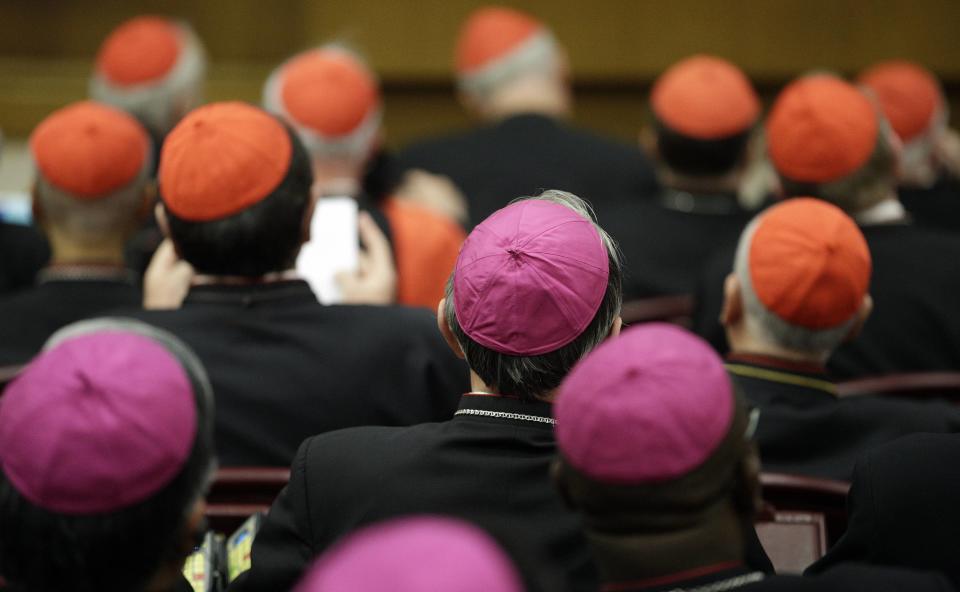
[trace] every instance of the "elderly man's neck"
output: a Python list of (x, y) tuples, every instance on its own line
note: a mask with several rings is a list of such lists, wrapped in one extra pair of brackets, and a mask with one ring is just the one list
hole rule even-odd
[[(478, 393), (497, 394), (501, 394), (498, 390), (485, 383), (472, 369), (470, 372), (471, 392)], [(557, 388), (537, 397), (540, 400), (546, 402), (553, 402), (557, 393)]]
[(831, 352), (827, 351), (813, 352), (801, 351), (781, 346), (751, 331), (747, 326), (727, 327), (727, 337), (731, 354), (750, 354), (796, 362), (820, 365), (825, 364)]
[(490, 96), (483, 100), (479, 110), (482, 118), (489, 121), (497, 121), (521, 114), (537, 114), (559, 119), (569, 118), (572, 110), (570, 93), (565, 83), (552, 77), (531, 76), (510, 83), (502, 88), (494, 90)]
[(73, 239), (61, 233), (55, 232), (47, 232), (48, 241), (51, 249), (51, 264), (56, 265), (113, 265), (122, 266), (124, 262), (124, 251), (125, 241), (123, 237), (102, 237), (95, 241)]

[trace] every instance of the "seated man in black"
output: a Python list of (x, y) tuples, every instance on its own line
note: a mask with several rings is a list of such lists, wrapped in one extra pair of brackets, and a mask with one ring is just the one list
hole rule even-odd
[(172, 592), (188, 586), (181, 574), (184, 561), (204, 533), (204, 498), (215, 468), (213, 445), (213, 395), (205, 373), (195, 355), (179, 339), (141, 323), (111, 319), (96, 319), (65, 327), (5, 391), (0, 412), (0, 577), (16, 592), (53, 592), (67, 590), (82, 592)]
[(921, 402), (867, 396), (839, 398), (825, 371), (825, 362), (840, 343), (855, 336), (871, 312), (872, 302), (867, 290), (870, 279), (871, 260), (867, 245), (855, 223), (835, 206), (812, 198), (799, 198), (780, 203), (757, 217), (744, 232), (738, 248), (734, 272), (726, 279), (726, 301), (721, 315), (731, 347), (727, 367), (749, 402), (761, 411), (756, 438), (765, 470), (849, 481), (856, 458), (865, 450), (912, 432), (960, 432), (960, 409), (945, 402)]
[[(769, 156), (778, 176), (784, 197), (813, 196), (837, 205), (858, 223), (868, 244), (874, 266), (869, 288), (876, 309), (857, 337), (839, 347), (827, 363), (832, 376), (843, 379), (891, 373), (948, 370), (960, 368), (960, 310), (956, 306), (954, 294), (960, 293), (960, 276), (948, 262), (960, 260), (960, 237), (912, 225), (897, 195), (896, 138), (872, 101), (856, 88), (842, 80), (824, 73), (800, 78), (786, 87), (773, 105), (765, 128)], [(734, 253), (732, 248), (709, 263), (698, 288), (694, 329), (721, 351), (726, 351), (724, 332), (719, 322), (724, 280), (733, 268)]]
[(569, 122), (573, 114), (573, 100), (566, 54), (561, 44), (546, 24), (518, 10), (488, 5), (472, 12), (460, 30), (456, 50), (456, 80), (461, 103), (480, 124), (472, 129), (458, 131), (410, 145), (398, 154), (398, 169), (422, 169), (449, 177), (467, 196), (470, 224), (478, 224), (517, 195), (529, 195), (552, 186), (585, 197), (601, 214), (606, 204), (617, 199), (648, 199), (655, 191), (656, 183), (651, 166), (639, 148), (575, 127)]
[(905, 437), (870, 451), (857, 460), (848, 501), (849, 524), (844, 535), (824, 557), (808, 569), (808, 573), (819, 573), (849, 561), (879, 565), (941, 571), (960, 587), (960, 540), (957, 536), (957, 525), (960, 521), (956, 500), (960, 498), (960, 482), (956, 469), (960, 460), (960, 436), (951, 434), (918, 434)]
[(38, 272), (48, 263), (50, 255), (49, 247), (41, 232), (36, 228), (0, 221), (0, 295), (32, 287)]
[(436, 319), (451, 348), (465, 359), (470, 368), (472, 389), (445, 421), (404, 428), (362, 427), (320, 435), (304, 442), (292, 467), (291, 482), (276, 500), (253, 546), (251, 570), (235, 584), (236, 591), (283, 590), (295, 582), (312, 558), (347, 533), (363, 525), (399, 515), (425, 513), (451, 515), (474, 522), (510, 545), (531, 589), (540, 589), (541, 582), (533, 571), (561, 571), (573, 590), (595, 590), (595, 575), (576, 517), (565, 509), (549, 482), (548, 467), (555, 449), (551, 401), (555, 388), (578, 359), (620, 328), (621, 270), (615, 243), (594, 222), (584, 201), (569, 193), (552, 191), (513, 203), (478, 225), (465, 242)]
[(180, 309), (137, 313), (142, 319), (173, 332), (192, 346), (207, 368), (218, 397), (217, 452), (223, 465), (288, 465), (304, 437), (331, 430), (356, 425), (406, 425), (449, 417), (456, 408), (458, 391), (468, 385), (466, 368), (446, 347), (428, 311), (388, 306), (322, 306), (308, 285), (291, 269), (310, 228), (312, 175), (310, 161), (299, 139), (277, 119), (254, 107), (239, 103), (216, 103), (193, 111), (168, 135), (160, 158), (158, 218), (180, 256), (196, 270), (191, 286)]
[(34, 131), (30, 140), (30, 149), (38, 170), (33, 196), (36, 221), (46, 234), (52, 253), (50, 265), (39, 272), (34, 288), (0, 299), (0, 365), (15, 365), (27, 362), (54, 331), (66, 324), (122, 306), (139, 306), (141, 298), (136, 275), (123, 266), (124, 244), (149, 213), (149, 203), (152, 196), (149, 173), (151, 159), (149, 139), (145, 129), (132, 117), (118, 110), (92, 102), (81, 102), (66, 107), (48, 116)]
[(900, 159), (900, 200), (917, 225), (960, 233), (960, 165), (957, 154), (951, 154), (951, 144), (958, 141), (957, 134), (949, 129), (949, 108), (939, 82), (933, 73), (917, 64), (902, 59), (876, 63), (860, 74), (857, 81), (872, 92), (903, 146)]
[(659, 77), (653, 87), (650, 101), (654, 120), (652, 130), (646, 129), (643, 138), (653, 159), (661, 188), (655, 199), (637, 199), (632, 195), (597, 208), (600, 221), (618, 241), (624, 254), (625, 269), (624, 292), (625, 299), (692, 293), (703, 266), (718, 249), (734, 242), (751, 215), (738, 202), (738, 193), (748, 161), (748, 148), (754, 127), (760, 115), (760, 103), (747, 77), (733, 64), (712, 56), (697, 55), (675, 64)]
[(951, 590), (949, 583), (938, 574), (875, 567), (843, 566), (816, 577), (772, 576), (750, 569), (745, 560), (745, 534), (760, 503), (757, 454), (750, 440), (754, 419), (725, 373), (721, 359), (703, 341), (675, 326), (653, 323), (631, 329), (598, 348), (572, 371), (561, 387), (556, 403), (557, 441), (560, 454), (552, 472), (565, 499), (583, 515), (588, 539), (601, 574), (602, 590), (622, 592), (703, 591), (892, 591)]

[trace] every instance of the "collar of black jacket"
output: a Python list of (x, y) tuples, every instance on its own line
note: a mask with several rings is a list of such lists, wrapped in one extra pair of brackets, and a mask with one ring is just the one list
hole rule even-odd
[(837, 392), (835, 384), (828, 378), (825, 368), (821, 365), (800, 362), (756, 354), (740, 354), (732, 353), (727, 356), (726, 365), (728, 372), (736, 376), (792, 385), (826, 393), (836, 398)]
[(241, 285), (221, 284), (212, 284), (195, 286), (191, 288), (184, 301), (184, 306), (208, 304), (231, 304), (239, 306), (249, 306), (280, 301), (291, 302), (319, 302), (307, 282), (300, 280), (282, 280), (280, 281)]
[(461, 399), (458, 409), (455, 413), (455, 418), (469, 420), (477, 420), (507, 422), (524, 425), (539, 426), (551, 430), (555, 422), (552, 416), (552, 404), (544, 401), (528, 402), (515, 397), (484, 393), (466, 393)]

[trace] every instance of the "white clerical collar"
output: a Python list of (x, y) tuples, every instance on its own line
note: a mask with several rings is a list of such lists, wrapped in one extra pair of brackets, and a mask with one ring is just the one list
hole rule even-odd
[(863, 210), (854, 215), (854, 218), (859, 225), (866, 226), (896, 223), (904, 222), (908, 219), (906, 211), (898, 199), (892, 197), (883, 200), (874, 205)]

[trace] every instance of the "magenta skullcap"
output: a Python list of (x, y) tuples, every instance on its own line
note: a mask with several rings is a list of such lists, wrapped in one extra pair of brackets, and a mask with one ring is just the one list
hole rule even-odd
[(638, 484), (670, 480), (690, 472), (709, 458), (726, 436), (732, 424), (735, 406), (732, 386), (722, 361), (706, 342), (681, 328), (669, 324), (651, 323), (626, 330), (620, 337), (609, 340), (589, 354), (573, 369), (561, 386), (555, 406), (557, 442), (562, 455), (570, 465), (592, 479), (613, 484)]
[(190, 377), (174, 355), (153, 339), (133, 333), (114, 330), (85, 334), (63, 340), (38, 356), (8, 387), (0, 400), (0, 469), (16, 490), (32, 504), (52, 512), (67, 514), (89, 514), (116, 511), (147, 499), (172, 481), (188, 460), (197, 432), (197, 406)]
[(432, 591), (455, 592), (522, 592), (524, 588), (515, 568), (505, 553), (486, 532), (471, 524), (450, 518), (420, 516), (401, 518), (368, 527), (351, 535), (319, 558), (294, 592), (419, 592)]
[(609, 273), (608, 254), (598, 231), (592, 222), (567, 206), (545, 200), (531, 199), (512, 204), (494, 213), (475, 228), (466, 239), (456, 263), (454, 279), (454, 302), (457, 321), (464, 332), (476, 343), (504, 354), (530, 356), (552, 352), (570, 343), (582, 333), (594, 318), (605, 295)]

